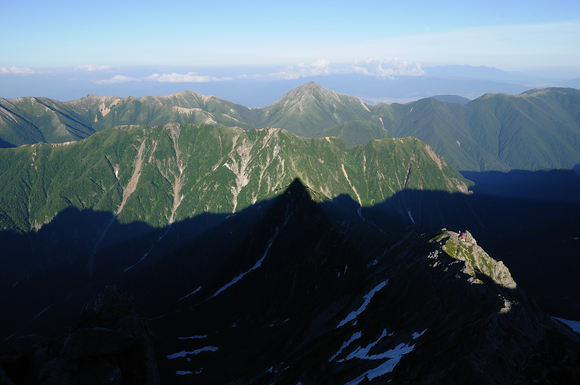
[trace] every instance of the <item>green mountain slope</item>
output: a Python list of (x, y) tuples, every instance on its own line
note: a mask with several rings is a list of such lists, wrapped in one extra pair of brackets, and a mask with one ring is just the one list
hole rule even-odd
[(374, 139), (387, 138), (392, 137), (385, 128), (368, 121), (349, 121), (323, 130), (320, 136), (329, 137), (335, 137), (341, 140), (349, 147), (353, 147), (357, 145), (364, 145)]
[(478, 170), (483, 169), (506, 170), (509, 166), (497, 160), (495, 156), (487, 152), (472, 136), (468, 122), (469, 118), (464, 110), (465, 107), (455, 103), (445, 103), (432, 98), (428, 98), (406, 105), (392, 105), (395, 111), (396, 123), (391, 129), (391, 133), (395, 136), (413, 136), (429, 143), (437, 153), (442, 155), (455, 167), (459, 169)]
[(90, 123), (89, 119), (79, 111), (74, 108), (70, 108), (68, 104), (45, 98), (26, 97), (15, 99), (0, 99), (0, 136), (6, 142), (13, 146), (43, 142), (58, 143), (79, 140), (87, 137), (95, 132)]
[(184, 91), (165, 97), (122, 98), (89, 96), (78, 100), (63, 103), (43, 98), (0, 99), (0, 146), (10, 147), (41, 142), (67, 142), (85, 138), (97, 131), (119, 125), (202, 124), (220, 125), (245, 129), (271, 127), (282, 128), (302, 137), (337, 136), (351, 146), (386, 137), (417, 137), (431, 146), (436, 153), (442, 156), (456, 169), (464, 171), (480, 171), (520, 169), (531, 170), (558, 168), (571, 168), (580, 163), (580, 90), (556, 88), (529, 91), (520, 95), (489, 94), (465, 104), (440, 101), (437, 97), (424, 99), (405, 105), (368, 104), (357, 98), (325, 89), (312, 81), (292, 90), (270, 106), (251, 109), (211, 96), (205, 96), (192, 91)]
[(424, 143), (414, 138), (376, 140), (351, 149), (336, 138), (306, 139), (279, 129), (244, 130), (237, 128), (170, 124), (163, 126), (124, 126), (101, 131), (85, 140), (64, 145), (52, 144), (39, 144), (0, 151), (0, 229), (11, 229), (24, 232), (41, 227), (67, 207), (112, 212), (122, 224), (139, 220), (157, 228), (205, 212), (232, 213), (259, 201), (273, 197), (298, 177), (322, 199), (331, 199), (344, 193), (362, 205), (372, 205), (404, 189), (440, 190), (450, 192), (467, 191), (469, 183)]
[(312, 137), (324, 136), (321, 131), (341, 123), (353, 121), (374, 121), (379, 119), (371, 110), (372, 106), (355, 97), (342, 94), (326, 89), (313, 82), (309, 82), (290, 91), (274, 103), (261, 109), (261, 126), (281, 127), (301, 136)]
[(532, 90), (517, 96), (503, 95), (485, 95), (466, 106), (470, 124), (471, 135), (486, 151), (513, 169), (528, 169), (533, 170), (562, 167), (571, 168), (580, 162), (580, 91), (571, 89), (545, 89), (543, 90)]
[(156, 97), (148, 96), (140, 98), (130, 97), (123, 98), (89, 95), (84, 98), (63, 103), (44, 98), (0, 99), (0, 137), (13, 146), (43, 142), (59, 143), (83, 139), (100, 130), (120, 125), (154, 125), (171, 123), (190, 124), (212, 124), (249, 129), (256, 126), (256, 111), (220, 99), (213, 96), (205, 96), (193, 91), (183, 91), (168, 96)]

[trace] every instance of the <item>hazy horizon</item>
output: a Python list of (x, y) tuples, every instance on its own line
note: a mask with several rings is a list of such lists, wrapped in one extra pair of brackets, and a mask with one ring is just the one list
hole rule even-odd
[[(367, 98), (402, 100), (427, 96), (439, 89), (443, 94), (458, 88), (460, 96), (467, 96), (470, 81), (500, 83), (500, 87), (476, 85), (470, 94), (473, 98), (480, 88), (485, 92), (504, 92), (505, 84), (527, 87), (544, 86), (576, 86), (571, 80), (580, 79), (580, 15), (580, 3), (565, 1), (544, 2), (536, 1), (494, 1), (476, 4), (455, 1), (400, 3), (371, 0), (360, 4), (344, 1), (296, 1), (289, 4), (260, 1), (243, 2), (223, 1), (207, 3), (170, 0), (164, 3), (126, 1), (122, 2), (103, 1), (96, 5), (68, 0), (47, 3), (34, 0), (29, 2), (12, 2), (2, 5), (7, 17), (3, 26), (11, 35), (0, 42), (0, 97), (43, 96), (64, 100), (74, 99), (91, 94), (125, 96), (161, 95), (187, 89), (233, 99), (246, 87), (250, 94), (271, 93), (270, 97), (231, 100), (255, 105), (266, 103), (277, 93), (310, 80), (328, 84), (345, 83), (347, 77), (367, 78), (382, 84), (384, 90)], [(401, 87), (427, 77), (448, 80), (445, 84), (431, 87), (433, 91), (404, 92)], [(432, 75), (425, 69), (457, 65), (478, 69), (462, 77)], [(464, 82), (461, 89), (449, 84), (449, 80)], [(347, 91), (355, 86), (341, 86)]]

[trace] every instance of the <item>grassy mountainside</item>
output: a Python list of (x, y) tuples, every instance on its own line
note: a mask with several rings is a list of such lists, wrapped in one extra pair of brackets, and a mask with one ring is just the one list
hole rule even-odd
[(103, 130), (85, 140), (68, 144), (38, 144), (12, 149), (5, 149), (0, 152), (0, 229), (11, 229), (24, 232), (40, 228), (67, 207), (112, 212), (122, 224), (139, 220), (157, 228), (204, 212), (233, 213), (258, 201), (273, 197), (297, 176), (323, 199), (331, 199), (344, 193), (361, 205), (370, 205), (379, 202), (404, 189), (440, 190), (450, 192), (467, 191), (469, 183), (424, 143), (414, 138), (377, 140), (351, 149), (336, 138), (306, 139), (279, 129), (244, 130), (237, 128), (170, 124), (163, 126), (127, 126)]
[(355, 97), (342, 94), (326, 89), (313, 82), (309, 82), (290, 91), (274, 103), (261, 109), (262, 118), (260, 126), (282, 127), (298, 135), (310, 137), (317, 137), (324, 136), (321, 131), (341, 123), (353, 121), (373, 121), (378, 119), (371, 110), (372, 106)]
[(517, 96), (503, 95), (485, 95), (467, 105), (466, 110), (470, 124), (471, 135), (488, 153), (496, 156), (499, 160), (513, 169), (535, 170), (560, 167), (571, 168), (580, 162), (580, 91), (571, 89), (544, 89), (542, 90), (532, 90)]
[(92, 126), (90, 121), (86, 115), (65, 103), (45, 98), (28, 97), (15, 99), (0, 99), (0, 137), (11, 146), (44, 142), (57, 143), (79, 140), (87, 137), (96, 131)]
[(364, 145), (374, 139), (387, 138), (392, 137), (385, 128), (368, 121), (349, 121), (323, 130), (320, 136), (331, 137), (335, 137), (341, 140), (349, 147), (353, 147), (357, 145)]
[(78, 100), (63, 103), (43, 98), (0, 99), (0, 145), (7, 147), (43, 142), (66, 142), (85, 138), (97, 131), (119, 125), (202, 124), (220, 125), (245, 129), (268, 127), (282, 128), (304, 137), (337, 136), (351, 146), (386, 137), (417, 137), (431, 146), (436, 153), (442, 156), (456, 169), (464, 171), (506, 171), (512, 169), (536, 170), (555, 168), (571, 168), (580, 163), (580, 91), (573, 89), (553, 88), (529, 91), (519, 95), (488, 94), (466, 104), (440, 101), (437, 97), (424, 99), (405, 105), (367, 104), (358, 98), (334, 92), (311, 82), (293, 89), (268, 107), (250, 109), (212, 96), (204, 96), (192, 91), (184, 91), (165, 97), (122, 98), (89, 96)]

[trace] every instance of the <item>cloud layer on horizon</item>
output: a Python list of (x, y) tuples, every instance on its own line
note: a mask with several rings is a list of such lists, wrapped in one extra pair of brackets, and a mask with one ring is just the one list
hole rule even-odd
[[(225, 76), (221, 77), (202, 75), (196, 72), (180, 73), (156, 73), (143, 77), (133, 77), (122, 75), (117, 75), (109, 79), (93, 80), (98, 84), (116, 84), (121, 83), (147, 81), (171, 83), (194, 83), (211, 82), (232, 81), (238, 79), (247, 79), (268, 81), (285, 80), (293, 80), (310, 77), (344, 74), (359, 74), (389, 79), (406, 76), (424, 76), (425, 74), (419, 63), (413, 63), (394, 58), (390, 58), (386, 60), (376, 60), (371, 58), (361, 62), (357, 61), (351, 65), (342, 65), (331, 66), (330, 62), (324, 59), (319, 59), (310, 64), (300, 63), (294, 66), (285, 67), (278, 71), (265, 74), (243, 74), (235, 76)], [(87, 65), (82, 67), (92, 71), (92, 66)], [(103, 66), (108, 69), (113, 67)]]
[(75, 69), (84, 70), (86, 70), (90, 72), (101, 71), (105, 71), (114, 69), (118, 69), (118, 67), (111, 66), (109, 65), (96, 65), (88, 64), (86, 65), (82, 65), (75, 67)]
[(5, 67), (0, 67), (0, 74), (15, 74), (22, 75), (33, 74), (36, 72), (29, 68), (23, 68), (12, 66), (14, 67), (9, 68)]

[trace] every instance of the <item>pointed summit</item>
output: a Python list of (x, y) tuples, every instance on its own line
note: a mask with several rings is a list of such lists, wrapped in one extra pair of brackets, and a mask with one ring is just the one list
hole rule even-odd
[(323, 101), (339, 101), (341, 97), (354, 98), (352, 97), (329, 90), (312, 81), (304, 84), (293, 89), (287, 93), (274, 104), (283, 103), (285, 107), (289, 104), (295, 104), (305, 101), (316, 101), (314, 100)]
[(282, 127), (298, 135), (309, 137), (321, 137), (323, 130), (344, 122), (359, 120), (372, 120), (371, 110), (373, 106), (365, 103), (359, 98), (338, 93), (323, 87), (312, 81), (293, 89), (273, 104), (262, 109), (264, 126)]

